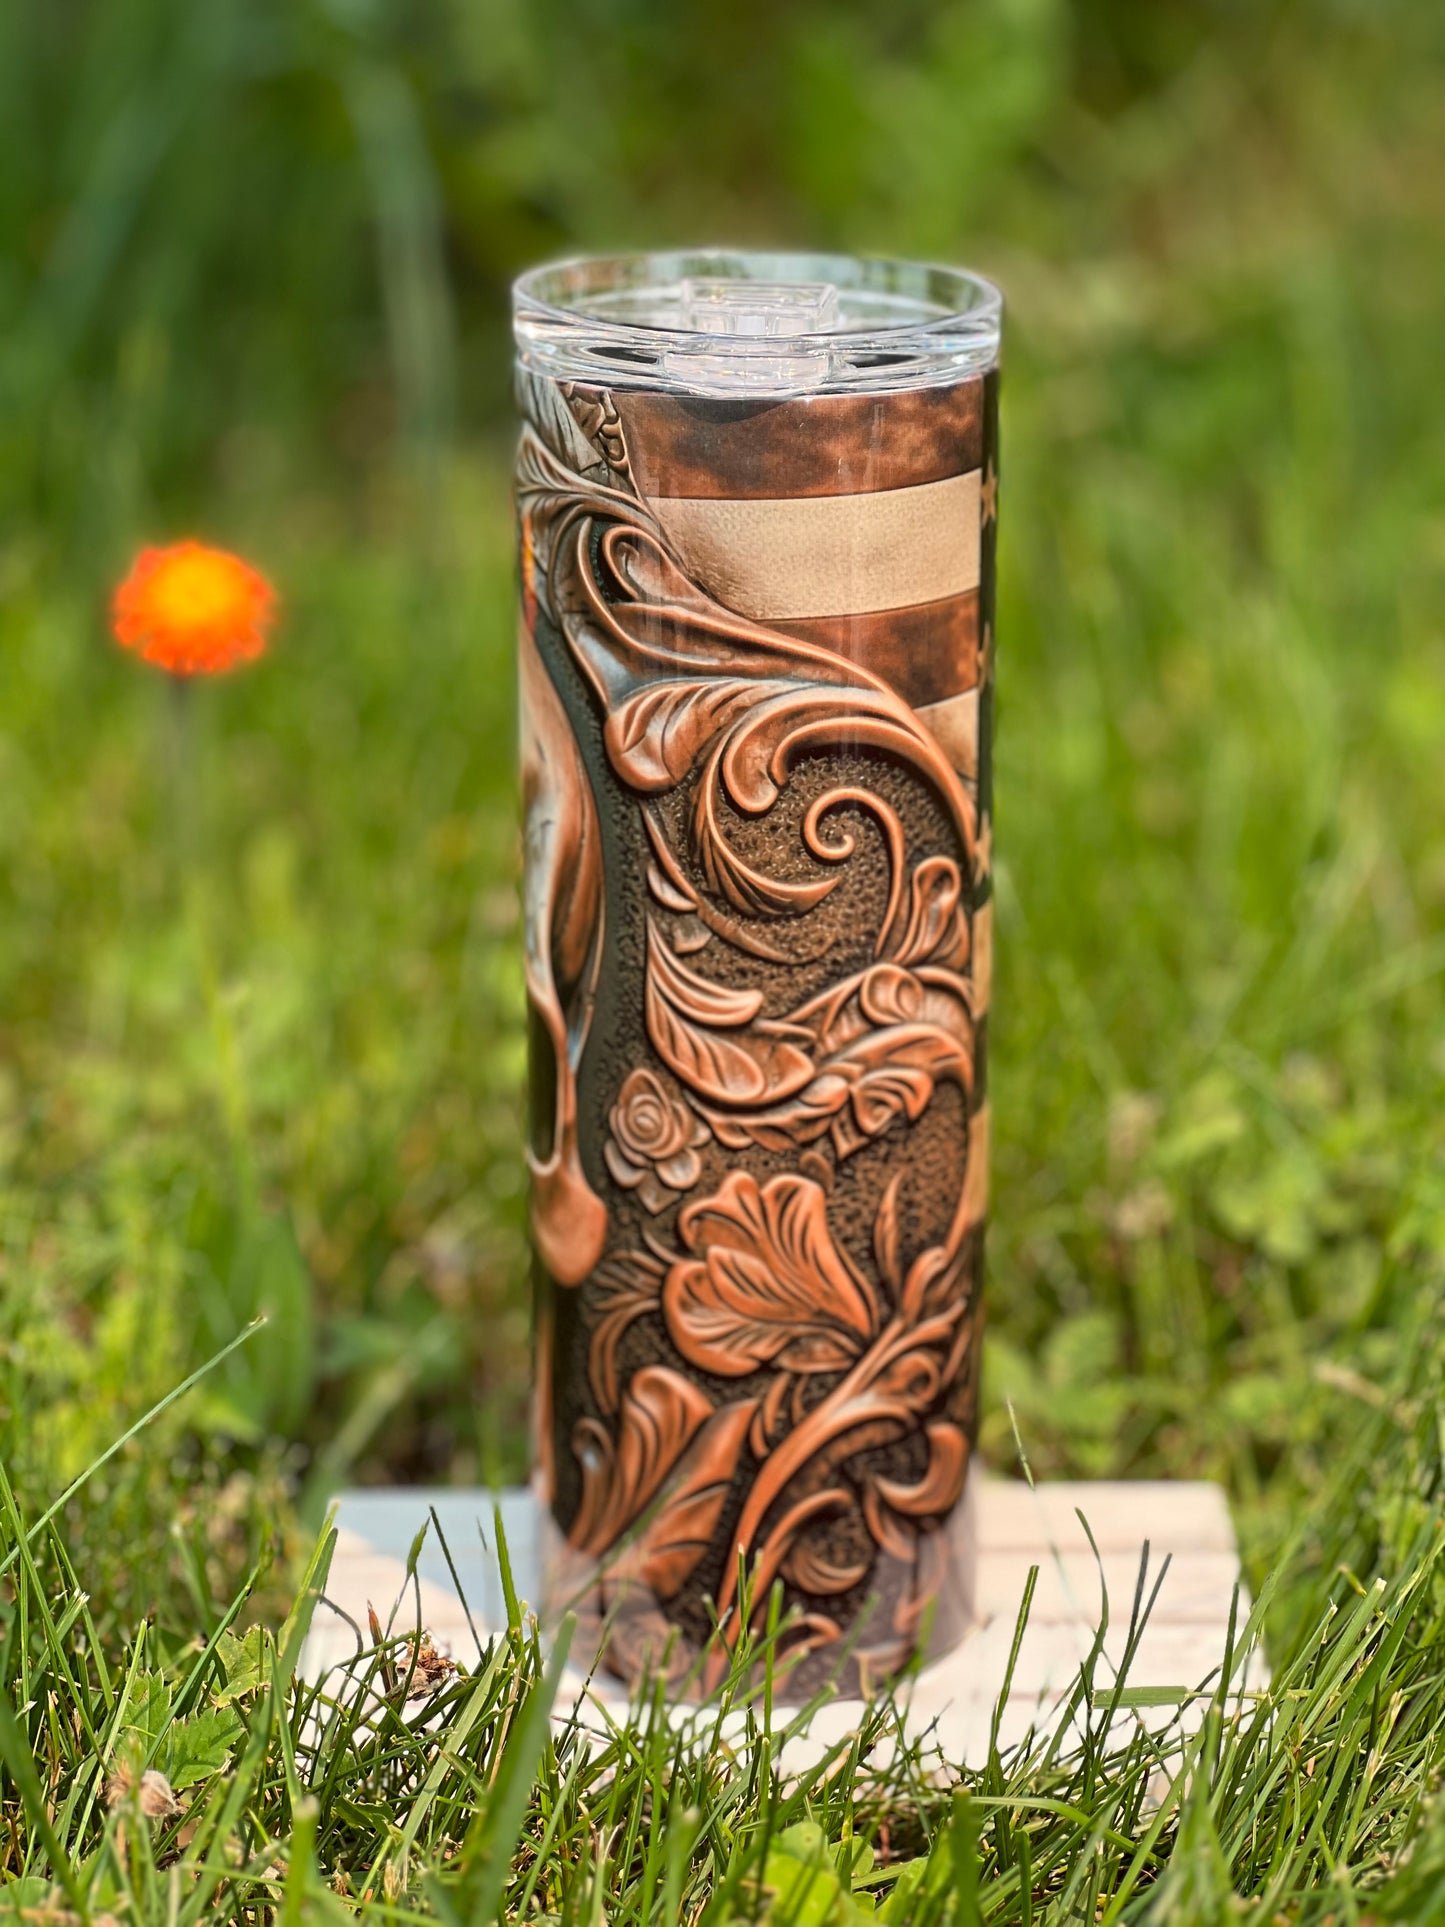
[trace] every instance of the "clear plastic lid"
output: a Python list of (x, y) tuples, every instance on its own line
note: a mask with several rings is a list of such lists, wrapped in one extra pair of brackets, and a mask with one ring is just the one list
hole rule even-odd
[(705, 395), (776, 396), (902, 389), (947, 383), (990, 369), (998, 359), (1002, 300), (993, 284), (965, 270), (902, 261), (831, 255), (705, 250), (579, 258), (531, 269), (513, 284), (514, 329), (519, 358), (527, 368), (559, 379)]

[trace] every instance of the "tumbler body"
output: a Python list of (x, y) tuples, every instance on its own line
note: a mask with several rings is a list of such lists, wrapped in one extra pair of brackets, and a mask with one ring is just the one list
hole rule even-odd
[(648, 1665), (705, 1688), (781, 1592), (778, 1651), (798, 1692), (829, 1676), (866, 1690), (927, 1644), (945, 1650), (972, 1618), (964, 1490), (976, 1419), (988, 1138), (985, 1050), (992, 947), (990, 758), (997, 465), (997, 296), (976, 278), (884, 262), (708, 255), (578, 263), (525, 276), (517, 291), (522, 720), (527, 986), (531, 1027), (531, 1216), (537, 1296), (536, 1481), (556, 1530), (551, 1596), (580, 1610), (611, 1671), (633, 1682)]

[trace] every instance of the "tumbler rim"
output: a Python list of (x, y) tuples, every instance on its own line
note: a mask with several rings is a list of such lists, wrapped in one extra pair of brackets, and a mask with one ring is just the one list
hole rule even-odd
[[(985, 372), (997, 363), (1003, 303), (998, 287), (973, 270), (883, 256), (705, 247), (689, 250), (579, 255), (541, 264), (522, 273), (513, 284), (513, 321), (518, 358), (523, 367), (560, 379), (687, 393), (771, 396), (885, 390), (942, 384)], [(829, 284), (838, 294), (839, 322), (821, 330), (779, 335), (723, 331), (691, 325), (683, 307), (685, 285), (695, 280), (737, 283)]]

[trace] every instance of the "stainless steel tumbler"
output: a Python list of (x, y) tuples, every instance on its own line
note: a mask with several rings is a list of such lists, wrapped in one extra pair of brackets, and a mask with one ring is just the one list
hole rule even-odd
[(706, 1688), (781, 1590), (780, 1651), (799, 1692), (831, 1673), (855, 1691), (893, 1673), (921, 1643), (946, 1649), (969, 1623), (971, 1580), (961, 1504), (975, 1424), (988, 1139), (984, 1062), (992, 946), (990, 760), (1000, 297), (963, 272), (881, 260), (707, 252), (580, 260), (531, 271), (515, 287), (527, 984), (532, 1028), (531, 1220), (537, 1273), (537, 1477), (559, 1540), (552, 1590), (579, 1604), (612, 1672), (633, 1681), (647, 1664)]

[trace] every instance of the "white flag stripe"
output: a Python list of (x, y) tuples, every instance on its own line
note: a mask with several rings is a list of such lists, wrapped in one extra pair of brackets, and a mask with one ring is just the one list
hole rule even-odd
[(980, 574), (980, 470), (911, 487), (839, 496), (730, 499), (657, 496), (651, 503), (688, 572), (720, 602), (752, 620), (766, 621), (869, 613), (940, 600), (976, 589)]
[(979, 723), (979, 690), (975, 688), (942, 701), (921, 706), (915, 712), (943, 748), (956, 770), (971, 781), (976, 781), (978, 773)]

